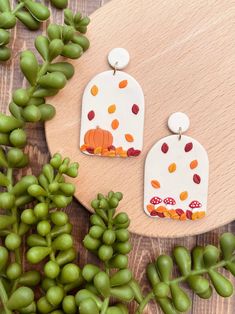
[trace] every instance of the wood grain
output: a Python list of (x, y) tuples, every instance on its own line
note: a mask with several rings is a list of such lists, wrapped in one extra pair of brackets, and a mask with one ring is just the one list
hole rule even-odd
[[(78, 74), (70, 81), (65, 89), (50, 101), (57, 107), (57, 116), (46, 124), (47, 140), (51, 154), (59, 151), (81, 162), (80, 175), (76, 182), (77, 188), (76, 196), (83, 205), (90, 210), (90, 201), (98, 190), (105, 194), (111, 189), (124, 192), (125, 209), (132, 219), (131, 232), (148, 236), (177, 237), (198, 234), (220, 226), (233, 220), (235, 213), (232, 209), (235, 196), (235, 174), (233, 165), (235, 154), (234, 138), (235, 114), (234, 106), (235, 96), (235, 42), (234, 37), (235, 27), (234, 20), (235, 16), (234, 3), (230, 1), (201, 1), (187, 0), (175, 2), (146, 0), (141, 6), (139, 0), (114, 0), (92, 15), (92, 26), (89, 32), (91, 47), (83, 58), (73, 62)], [(79, 139), (81, 98), (85, 86), (94, 75), (109, 68), (106, 60), (109, 50), (122, 45), (130, 52), (131, 62), (127, 70), (141, 84), (145, 94), (146, 108), (144, 147), (143, 153), (137, 158), (126, 159), (91, 157), (83, 154), (79, 149)], [(169, 134), (166, 121), (170, 114), (176, 111), (182, 111), (188, 114), (191, 120), (191, 126), (187, 134), (200, 142), (208, 152), (210, 163), (210, 172), (208, 213), (206, 218), (196, 221), (177, 222), (166, 219), (152, 219), (143, 213), (143, 173), (146, 154), (156, 141)]]
[[(164, 252), (169, 253), (175, 244), (185, 245), (190, 248), (197, 244), (204, 245), (208, 243), (217, 244), (219, 234), (226, 231), (235, 232), (235, 222), (205, 234), (198, 236), (176, 239), (152, 238), (134, 235), (132, 236), (133, 250), (130, 256), (129, 263), (136, 277), (141, 283), (142, 287), (147, 291), (149, 287), (145, 277), (145, 268), (148, 262), (154, 260), (156, 256)], [(12, 42), (15, 58), (6, 64), (0, 64), (0, 102), (1, 112), (6, 112), (8, 104), (11, 98), (11, 92), (15, 89), (25, 85), (22, 81), (23, 77), (19, 70), (18, 52), (22, 49), (27, 48), (33, 49), (33, 40), (35, 33), (31, 33), (19, 24), (12, 34), (13, 38)], [(31, 125), (29, 124), (27, 128), (28, 134), (28, 144), (26, 149), (30, 156), (31, 163), (29, 168), (23, 171), (25, 173), (39, 173), (41, 166), (49, 159), (49, 155), (45, 139), (43, 124)], [(88, 229), (89, 223), (89, 213), (75, 200), (72, 205), (66, 210), (74, 224), (73, 232), (76, 239), (76, 246), (79, 252), (79, 265), (83, 265), (88, 262), (96, 263), (97, 259), (86, 251), (82, 246), (81, 241)], [(199, 299), (197, 296), (193, 296), (193, 302), (190, 314), (233, 314), (235, 305), (235, 297), (224, 299), (214, 294), (212, 298), (208, 301)], [(97, 0), (83, 0), (79, 1), (73, 0), (69, 2), (72, 9), (79, 9), (89, 14), (99, 7), (104, 2)], [(146, 314), (160, 314), (161, 312), (155, 303), (151, 303), (146, 310)], [(53, 17), (50, 21), (57, 22), (62, 22), (62, 15), (58, 10), (52, 9)], [(129, 314), (134, 314), (134, 305), (130, 304)], [(232, 2), (230, 1), (219, 1), (224, 4)], [(146, 8), (143, 1), (143, 12), (149, 8)], [(175, 2), (172, 1), (172, 7)], [(123, 204), (123, 209), (125, 208), (125, 204)]]

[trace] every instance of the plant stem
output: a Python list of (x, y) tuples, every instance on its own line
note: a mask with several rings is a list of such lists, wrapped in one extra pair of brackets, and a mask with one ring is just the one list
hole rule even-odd
[(12, 168), (8, 168), (7, 171), (7, 177), (10, 183), (9, 184), (7, 187), (8, 192), (10, 192), (12, 188), (13, 182), (13, 170)]
[[(48, 247), (51, 247), (52, 239), (51, 238), (51, 234), (49, 233), (46, 237)], [(52, 252), (50, 254), (50, 259), (53, 261), (55, 261), (55, 255), (53, 249)]]
[[(106, 297), (103, 302), (101, 310), (101, 313), (99, 314), (106, 314), (107, 309), (108, 309), (110, 297)], [(108, 267), (106, 262), (105, 264), (105, 271), (108, 276), (109, 276), (110, 272)]]
[(0, 279), (0, 296), (2, 304), (4, 308), (5, 314), (12, 314), (12, 310), (11, 312), (7, 307), (8, 297), (6, 291), (2, 282), (2, 279)]
[(101, 314), (105, 314), (107, 310), (109, 303), (109, 297), (108, 297), (104, 299), (104, 301), (102, 305)]
[(15, 280), (12, 286), (11, 290), (10, 295), (15, 291), (18, 285), (18, 280), (19, 279)]
[(24, 3), (22, 2), (18, 3), (18, 4), (11, 13), (15, 15), (20, 9), (24, 7)]
[[(18, 224), (18, 210), (16, 206), (15, 206), (11, 209), (12, 217), (13, 215), (16, 219), (16, 222), (14, 223), (12, 227), (12, 231), (17, 234), (18, 232), (19, 225)], [(7, 177), (10, 183), (9, 184), (7, 187), (7, 191), (10, 193), (12, 189), (13, 185), (13, 170), (12, 168), (8, 168), (7, 171)], [(21, 259), (20, 248), (16, 248), (18, 249), (14, 250), (15, 256), (15, 261), (20, 264), (21, 264)]]
[(227, 260), (223, 260), (212, 266), (208, 268), (204, 268), (199, 270), (193, 270), (186, 276), (182, 276), (172, 280), (166, 283), (168, 284), (175, 283), (179, 283), (187, 280), (188, 277), (198, 275), (202, 275), (209, 272), (207, 271), (210, 269), (214, 270), (222, 267), (224, 267), (230, 262), (234, 262), (235, 260), (235, 255), (233, 256), (232, 256), (230, 260), (226, 261)]
[(148, 293), (143, 300), (139, 305), (136, 312), (134, 313), (139, 314), (143, 313), (144, 309), (150, 300), (154, 298), (154, 295), (152, 291)]
[[(187, 281), (188, 277), (198, 275), (202, 275), (208, 273), (208, 271), (213, 269), (214, 270), (219, 268), (224, 267), (230, 262), (234, 262), (235, 260), (235, 255), (231, 257), (230, 260), (224, 260), (220, 261), (216, 264), (208, 268), (204, 268), (199, 270), (192, 270), (187, 276), (183, 276), (179, 277), (167, 282), (165, 282), (169, 285), (176, 283), (181, 283), (179, 282)], [(139, 314), (143, 313), (145, 307), (149, 301), (155, 297), (153, 291), (150, 291), (139, 305), (135, 314)]]
[(29, 97), (32, 97), (33, 95), (33, 94), (37, 88), (38, 87), (37, 83), (40, 78), (44, 75), (46, 74), (49, 64), (50, 64), (49, 61), (45, 61), (42, 65), (40, 70), (39, 71), (37, 75), (37, 79), (35, 85), (31, 86), (28, 90)]

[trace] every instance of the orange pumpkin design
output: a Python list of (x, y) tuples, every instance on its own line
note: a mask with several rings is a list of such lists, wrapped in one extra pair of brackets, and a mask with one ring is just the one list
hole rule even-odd
[(96, 129), (92, 129), (87, 131), (84, 137), (84, 143), (89, 147), (94, 149), (98, 147), (107, 148), (113, 144), (113, 138), (112, 134), (108, 131), (97, 127)]

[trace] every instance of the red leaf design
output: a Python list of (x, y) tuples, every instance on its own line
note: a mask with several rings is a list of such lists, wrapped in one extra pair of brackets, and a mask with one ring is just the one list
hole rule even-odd
[(94, 154), (94, 148), (90, 147), (89, 146), (86, 150), (88, 153), (93, 154)]
[(186, 153), (187, 152), (188, 152), (192, 150), (193, 146), (192, 142), (190, 142), (186, 144), (184, 149)]
[(132, 156), (136, 156), (135, 157), (140, 155), (141, 151), (139, 150), (134, 150), (134, 152), (132, 152)]
[(128, 157), (133, 156), (134, 150), (133, 146), (131, 149), (130, 147), (127, 151), (127, 155), (130, 156)]
[(200, 176), (198, 174), (194, 174), (193, 179), (193, 180), (196, 184), (200, 184), (201, 180)]
[(186, 217), (191, 220), (192, 218), (192, 211), (188, 210), (186, 212)]
[(95, 116), (95, 112), (94, 111), (90, 111), (87, 116), (90, 121), (93, 120)]
[(164, 213), (157, 212), (157, 216), (159, 216), (161, 218), (165, 218), (165, 217)]
[(176, 209), (176, 213), (180, 216), (185, 213), (184, 212), (182, 209), (181, 209)]
[(161, 150), (163, 153), (167, 153), (169, 149), (169, 145), (168, 147), (167, 143), (163, 143), (161, 149)]
[(133, 114), (137, 115), (139, 111), (139, 106), (135, 104), (132, 106), (132, 110)]

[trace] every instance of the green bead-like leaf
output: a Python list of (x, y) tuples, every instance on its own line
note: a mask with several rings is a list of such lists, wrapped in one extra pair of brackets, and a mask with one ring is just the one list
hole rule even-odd
[(207, 267), (211, 267), (212, 266), (216, 263), (218, 259), (220, 254), (219, 249), (212, 245), (207, 245), (204, 250), (203, 254), (203, 258), (205, 266)]
[(36, 83), (38, 71), (39, 68), (37, 60), (35, 56), (31, 51), (27, 50), (27, 51), (22, 52), (20, 58), (20, 66), (23, 73), (31, 85), (33, 85)]
[(191, 302), (187, 294), (181, 289), (177, 283), (171, 283), (170, 287), (172, 298), (173, 303), (176, 309), (180, 312), (187, 312), (191, 305)]
[(8, 309), (12, 310), (16, 310), (27, 306), (33, 302), (34, 298), (34, 294), (32, 290), (30, 288), (26, 287), (20, 287), (12, 293), (7, 303), (7, 305)]
[(8, 12), (11, 10), (10, 5), (10, 4), (9, 0), (1, 0), (0, 3), (0, 11), (5, 12), (9, 11)]
[(175, 247), (173, 251), (173, 255), (176, 261), (176, 263), (182, 275), (184, 276), (188, 275), (191, 270), (191, 256), (189, 252), (185, 247), (179, 246), (177, 247)]
[(235, 236), (231, 233), (224, 233), (220, 238), (220, 249), (221, 247), (222, 254), (225, 260), (227, 260), (231, 258), (235, 250)]
[(35, 42), (35, 46), (38, 51), (45, 61), (48, 61), (49, 57), (49, 41), (47, 37), (40, 35), (38, 37), (37, 35)]
[(171, 257), (167, 255), (161, 255), (157, 258), (156, 262), (156, 266), (161, 278), (161, 280), (165, 282), (170, 280), (172, 272), (173, 266), (173, 262)]
[(31, 30), (38, 30), (40, 26), (40, 22), (32, 16), (29, 12), (22, 10), (19, 11), (15, 13), (16, 16), (25, 26)]
[(233, 286), (231, 282), (225, 277), (221, 274), (215, 270), (210, 269), (208, 272), (210, 278), (218, 294), (223, 297), (228, 297), (232, 295), (233, 293)]
[(48, 67), (48, 72), (61, 72), (65, 75), (67, 79), (70, 79), (74, 74), (74, 69), (73, 65), (67, 62), (59, 62), (51, 64)]
[(50, 12), (48, 8), (42, 4), (34, 1), (32, 0), (24, 0), (24, 2), (25, 6), (34, 18), (39, 21), (43, 21), (48, 19), (50, 15)]

